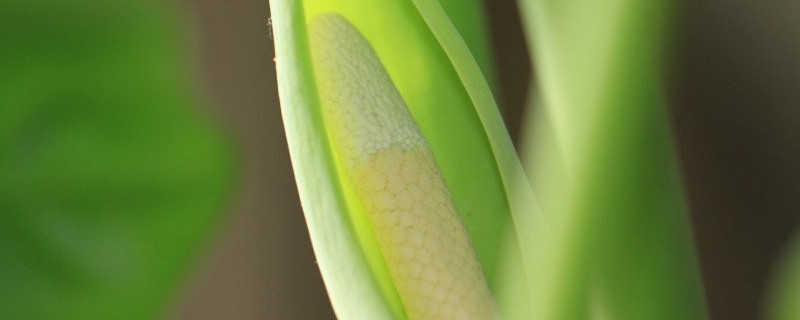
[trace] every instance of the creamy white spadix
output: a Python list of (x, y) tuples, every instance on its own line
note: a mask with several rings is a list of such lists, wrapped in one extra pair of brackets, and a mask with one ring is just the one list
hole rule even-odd
[(429, 147), (404, 102), (371, 46), (355, 27), (339, 14), (322, 14), (313, 18), (309, 25), (309, 37), (318, 89), (323, 107), (324, 122), (330, 136), (347, 185), (353, 188), (370, 221), (382, 253), (407, 315), (411, 320), (478, 319), (499, 319), (499, 314), (466, 230), (459, 216)]

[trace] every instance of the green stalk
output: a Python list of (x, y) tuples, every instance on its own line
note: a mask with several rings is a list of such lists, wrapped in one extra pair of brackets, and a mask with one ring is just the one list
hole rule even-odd
[(560, 172), (532, 178), (547, 180), (535, 182), (553, 189), (541, 192), (549, 196), (541, 199), (551, 235), (537, 242), (537, 265), (530, 271), (533, 319), (705, 319), (706, 313), (677, 168), (660, 91), (659, 79), (671, 2), (620, 0), (598, 1), (562, 1), (529, 0), (521, 2), (548, 119), (554, 140), (532, 160), (533, 165), (564, 169)]

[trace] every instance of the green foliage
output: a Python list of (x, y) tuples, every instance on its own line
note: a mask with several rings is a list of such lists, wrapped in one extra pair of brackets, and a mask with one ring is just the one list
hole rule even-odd
[(215, 126), (197, 111), (197, 102), (186, 80), (187, 69), (180, 53), (172, 9), (165, 5), (135, 1), (24, 1), (3, 1), (0, 10), (0, 156), (0, 319), (149, 319), (158, 316), (185, 268), (220, 218), (232, 180), (231, 152)]
[(528, 229), (545, 237), (533, 245), (538, 247), (537, 264), (530, 270), (532, 301), (530, 309), (534, 319), (580, 319), (588, 317), (615, 319), (704, 319), (706, 315), (677, 168), (660, 91), (660, 69), (671, 9), (670, 1), (611, 0), (607, 1), (565, 1), (525, 0), (522, 7), (542, 91), (547, 138), (533, 150), (534, 182), (541, 190), (542, 208), (548, 219), (548, 230), (535, 226)]
[(798, 298), (800, 298), (800, 235), (797, 235), (791, 242), (779, 263), (775, 273), (771, 287), (771, 291), (767, 297), (766, 314), (765, 319), (776, 320), (792, 320), (800, 318), (800, 304), (798, 304)]

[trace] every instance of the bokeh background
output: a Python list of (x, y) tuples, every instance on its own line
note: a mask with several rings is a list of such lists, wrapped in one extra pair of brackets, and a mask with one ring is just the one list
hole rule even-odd
[[(707, 298), (712, 319), (759, 319), (772, 270), (791, 236), (800, 226), (800, 17), (800, 1), (705, 0), (681, 3), (664, 89), (682, 171)], [(195, 95), (202, 113), (211, 117), (227, 136), (236, 172), (223, 217), (213, 220), (210, 239), (204, 242), (169, 298), (162, 319), (334, 319), (313, 255), (295, 188), (280, 115), (269, 26), (269, 8), (266, 0), (173, 0), (178, 14), (169, 16), (180, 37), (180, 62), (188, 66), (185, 83)], [(518, 139), (526, 110), (529, 82), (534, 82), (515, 1), (485, 1), (495, 59), (502, 111), (513, 137)], [(143, 0), (147, 5), (159, 7), (158, 1)], [(0, 113), (2, 117), (4, 97), (0, 97)], [(0, 41), (0, 51), (8, 49)], [(0, 22), (0, 28), (13, 28)]]

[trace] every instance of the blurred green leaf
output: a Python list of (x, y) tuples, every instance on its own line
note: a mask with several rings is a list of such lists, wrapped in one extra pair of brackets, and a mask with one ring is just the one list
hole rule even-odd
[(766, 315), (765, 319), (776, 320), (791, 320), (800, 319), (800, 286), (800, 233), (794, 237), (794, 238), (785, 252), (776, 269), (773, 277), (769, 294), (766, 297)]
[(0, 109), (0, 291), (0, 319), (151, 319), (159, 315), (183, 272), (220, 218), (232, 181), (231, 151), (215, 126), (198, 109), (187, 71), (173, 8), (165, 4), (135, 1), (3, 1), (0, 5)]
[(660, 71), (673, 2), (667, 1), (608, 0), (600, 1), (567, 1), (523, 0), (521, 5), (545, 109), (539, 116), (547, 117), (531, 162), (537, 174), (532, 178), (541, 189), (542, 210), (546, 212), (548, 239), (536, 242), (538, 263), (530, 269), (532, 302), (529, 308), (534, 319), (705, 319), (706, 312), (681, 189), (681, 184), (661, 95)]

